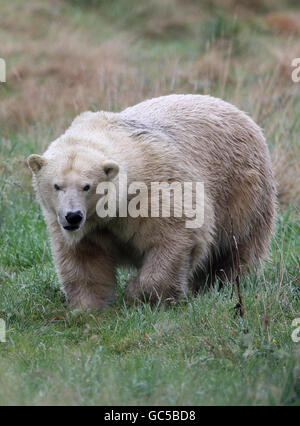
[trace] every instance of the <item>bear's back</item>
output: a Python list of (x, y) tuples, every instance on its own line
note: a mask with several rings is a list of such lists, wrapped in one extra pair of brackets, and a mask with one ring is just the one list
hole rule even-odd
[(247, 114), (231, 104), (220, 99), (212, 97), (208, 95), (171, 95), (150, 99), (125, 109), (118, 115), (122, 119), (150, 129), (162, 131), (171, 136), (174, 142), (183, 143), (187, 149), (189, 144), (193, 150), (200, 145), (205, 145), (208, 150), (211, 148), (221, 150), (231, 148), (238, 143), (240, 150), (243, 144), (245, 150), (256, 148), (260, 148), (265, 145), (264, 137), (260, 128), (256, 124)]
[(219, 126), (224, 126), (227, 120), (231, 121), (238, 118), (241, 121), (245, 121), (254, 123), (248, 116), (233, 105), (218, 98), (212, 97), (208, 95), (195, 95), (189, 94), (185, 95), (177, 94), (150, 99), (142, 102), (133, 106), (127, 108), (120, 113), (120, 118), (128, 120), (135, 120), (148, 125), (163, 125), (171, 124), (179, 127), (197, 123), (198, 127), (202, 123), (206, 126), (219, 124)]
[[(224, 213), (228, 208), (235, 212), (236, 217), (241, 218), (245, 211), (260, 211), (260, 205), (269, 204), (269, 208), (273, 211), (275, 204), (275, 185), (268, 148), (260, 127), (245, 113), (234, 106), (220, 99), (203, 95), (170, 95), (148, 100), (126, 109), (119, 114), (120, 118), (141, 127), (145, 126), (146, 131), (156, 130), (166, 133), (170, 142), (167, 146), (168, 151), (161, 150), (160, 161), (165, 161), (170, 152), (175, 155), (174, 165), (182, 174), (182, 180), (205, 182), (206, 192), (215, 203), (215, 214), (221, 225), (227, 229), (227, 224), (222, 222)], [(154, 139), (153, 144), (160, 145), (159, 138)]]

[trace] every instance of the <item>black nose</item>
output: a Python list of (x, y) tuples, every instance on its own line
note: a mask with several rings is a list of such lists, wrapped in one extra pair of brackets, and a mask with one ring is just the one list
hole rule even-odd
[(74, 212), (68, 212), (66, 216), (65, 217), (68, 223), (72, 225), (77, 225), (82, 221), (83, 217), (83, 215), (81, 211), (76, 211)]

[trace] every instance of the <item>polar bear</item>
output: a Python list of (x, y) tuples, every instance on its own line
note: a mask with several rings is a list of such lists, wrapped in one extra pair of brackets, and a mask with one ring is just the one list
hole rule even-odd
[[(186, 297), (190, 289), (195, 291), (206, 282), (233, 280), (238, 273), (260, 265), (267, 254), (276, 211), (276, 188), (268, 148), (261, 130), (247, 114), (221, 99), (202, 95), (170, 95), (144, 101), (119, 113), (105, 112), (85, 112), (78, 116), (64, 134), (53, 142), (43, 155), (30, 155), (28, 162), (33, 174), (33, 185), (49, 230), (54, 261), (68, 301), (73, 306), (102, 308), (113, 296), (116, 283), (115, 270), (121, 263), (137, 266), (138, 274), (127, 284), (126, 299), (149, 300), (152, 304), (161, 301), (168, 303)], [(148, 215), (120, 215), (120, 203), (130, 203), (130, 196), (126, 198), (120, 186), (120, 176), (126, 176), (127, 185), (141, 181), (148, 189), (153, 182), (178, 183), (204, 183), (203, 223), (198, 227), (186, 227), (186, 215), (175, 215), (175, 210), (167, 217), (151, 215), (149, 200)], [(96, 208), (101, 199), (96, 188), (103, 183), (118, 186), (119, 203), (113, 216), (99, 217)], [(101, 197), (109, 197), (106, 192)]]

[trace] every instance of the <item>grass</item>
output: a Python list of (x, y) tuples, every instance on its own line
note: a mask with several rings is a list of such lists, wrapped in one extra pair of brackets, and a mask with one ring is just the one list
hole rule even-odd
[[(14, 19), (22, 1), (8, 2), (0, 1), (2, 12), (0, 34), (4, 42), (1, 53), (8, 63), (7, 83), (0, 86), (1, 137), (0, 142), (0, 317), (6, 320), (7, 343), (0, 343), (0, 405), (92, 404), (241, 405), (300, 405), (300, 344), (292, 341), (292, 320), (300, 316), (300, 201), (299, 86), (291, 82), (290, 58), (299, 57), (296, 2), (258, 0), (237, 8), (234, 1), (198, 2), (176, 2), (176, 7), (170, 8), (170, 1), (126, 2), (92, 0), (83, 7), (76, 1), (30, 2), (23, 12), (23, 22)], [(24, 160), (30, 153), (43, 151), (52, 138), (59, 134), (74, 115), (87, 108), (118, 110), (145, 98), (172, 92), (208, 93), (224, 98), (250, 113), (263, 128), (269, 144), (279, 187), (280, 208), (269, 260), (261, 272), (242, 279), (241, 289), (245, 313), (243, 319), (235, 314), (236, 294), (229, 285), (221, 291), (210, 289), (180, 305), (165, 309), (151, 309), (148, 305), (125, 307), (123, 299), (127, 270), (120, 270), (117, 297), (111, 306), (101, 312), (76, 310), (66, 307), (52, 261), (48, 237), (42, 215), (32, 192), (30, 175)]]
[(2, 284), (0, 289), (1, 315), (7, 323), (7, 343), (0, 345), (0, 400), (2, 404), (195, 404), (300, 404), (299, 362), (300, 348), (291, 338), (291, 322), (299, 313), (300, 300), (299, 277), (299, 246), (300, 228), (295, 216), (289, 211), (278, 222), (277, 237), (273, 240), (271, 262), (261, 274), (244, 280), (242, 290), (245, 312), (244, 318), (237, 317), (234, 311), (237, 295), (232, 296), (230, 286), (221, 291), (209, 290), (183, 304), (167, 310), (151, 309), (148, 305), (129, 308), (124, 305), (122, 297), (126, 274), (121, 272), (117, 299), (112, 306), (101, 312), (71, 311), (65, 306), (51, 259), (46, 230), (39, 210), (32, 202), (32, 196), (19, 194), (7, 210), (2, 229), (8, 230), (0, 236), (7, 241), (0, 256)]

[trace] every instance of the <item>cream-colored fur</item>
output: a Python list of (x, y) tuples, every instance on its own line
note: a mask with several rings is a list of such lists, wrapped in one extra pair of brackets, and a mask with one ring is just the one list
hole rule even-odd
[[(216, 277), (233, 279), (237, 273), (237, 251), (243, 271), (259, 264), (266, 254), (274, 221), (276, 205), (276, 190), (267, 146), (260, 128), (245, 114), (229, 103), (209, 96), (191, 95), (171, 95), (146, 101), (118, 113), (100, 112), (86, 112), (77, 117), (66, 132), (49, 146), (43, 156), (31, 155), (28, 161), (33, 173), (33, 183), (50, 232), (54, 260), (68, 299), (74, 305), (102, 307), (112, 296), (115, 283), (115, 269), (121, 263), (135, 264), (140, 269), (137, 277), (127, 284), (127, 297), (153, 301), (177, 299), (186, 295), (189, 288), (197, 289), (205, 280), (214, 281)], [(97, 200), (96, 187), (99, 182), (112, 181), (117, 183), (121, 173), (127, 173), (128, 183), (135, 181), (145, 182), (149, 188), (151, 182), (205, 182), (205, 219), (202, 228), (190, 229), (185, 227), (185, 217), (157, 218), (122, 218), (100, 219), (95, 212)], [(69, 208), (82, 210), (85, 218), (80, 229), (74, 232), (64, 230), (61, 225)], [(82, 190), (87, 183), (91, 188), (87, 193)], [(60, 191), (55, 190), (53, 185), (59, 185)]]

